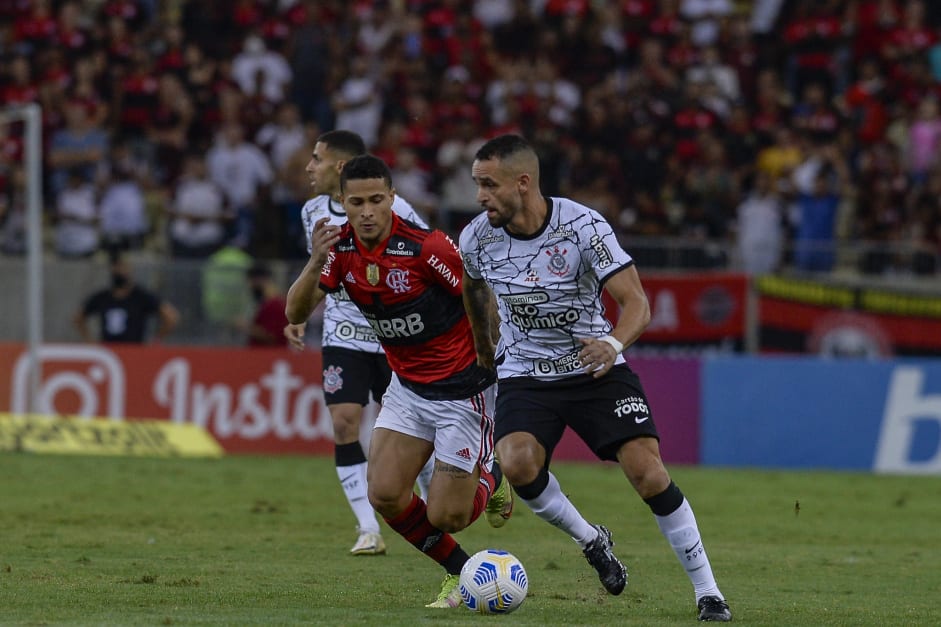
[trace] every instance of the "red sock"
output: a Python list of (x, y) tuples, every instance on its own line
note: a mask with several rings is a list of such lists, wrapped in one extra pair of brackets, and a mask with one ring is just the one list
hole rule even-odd
[(491, 495), (496, 488), (495, 479), (494, 475), (481, 467), (481, 472), (478, 486), (474, 497), (473, 506), (470, 522), (473, 523), (485, 509)]
[[(464, 553), (452, 536), (432, 526), (427, 517), (426, 505), (417, 495), (413, 494), (411, 502), (402, 513), (392, 519), (385, 518), (388, 525), (411, 544), (443, 566), (451, 573), (458, 561), (462, 564), (467, 559), (465, 554), (462, 560), (458, 560), (455, 551)], [(459, 564), (456, 573), (460, 570)]]

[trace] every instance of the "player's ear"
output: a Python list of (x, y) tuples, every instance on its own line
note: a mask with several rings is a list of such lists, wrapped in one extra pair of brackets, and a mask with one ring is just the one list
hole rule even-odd
[(347, 161), (348, 160), (342, 159), (340, 159), (336, 161), (335, 166), (337, 173), (340, 174)]

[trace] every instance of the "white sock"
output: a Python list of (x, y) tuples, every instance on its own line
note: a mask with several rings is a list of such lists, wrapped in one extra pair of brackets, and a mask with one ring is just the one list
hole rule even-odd
[(670, 544), (693, 584), (697, 602), (702, 596), (711, 595), (724, 599), (718, 588), (707, 556), (703, 545), (694, 514), (686, 498), (678, 509), (666, 516), (655, 516), (659, 528)]
[(349, 466), (337, 466), (336, 470), (346, 497), (357, 520), (360, 531), (379, 533), (379, 525), (374, 511), (368, 500), (366, 476), (367, 463), (364, 462)]
[(435, 459), (433, 453), (422, 469), (416, 480), (419, 490), (419, 496), (426, 504), (428, 501), (429, 488), (434, 469)]
[(598, 536), (597, 530), (587, 522), (561, 490), (559, 483), (550, 471), (548, 485), (537, 497), (531, 500), (522, 499), (532, 511), (541, 519), (566, 532), (583, 548)]

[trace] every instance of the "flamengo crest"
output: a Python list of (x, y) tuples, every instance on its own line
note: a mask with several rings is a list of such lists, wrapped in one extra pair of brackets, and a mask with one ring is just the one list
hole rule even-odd
[(407, 292), (410, 288), (409, 281), (409, 271), (401, 269), (396, 268), (388, 270), (386, 281), (387, 286), (391, 288), (394, 292), (399, 294)]

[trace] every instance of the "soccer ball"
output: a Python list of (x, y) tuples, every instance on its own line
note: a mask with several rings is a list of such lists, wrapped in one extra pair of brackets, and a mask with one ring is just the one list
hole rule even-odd
[(502, 550), (486, 549), (471, 556), (461, 570), (459, 582), (460, 593), (467, 608), (473, 611), (490, 614), (504, 614), (512, 612), (519, 607), (527, 596), (528, 588), (528, 579), (522, 564), (514, 555)]

